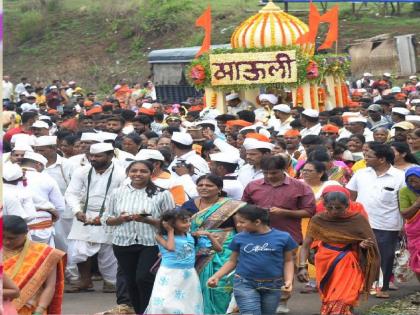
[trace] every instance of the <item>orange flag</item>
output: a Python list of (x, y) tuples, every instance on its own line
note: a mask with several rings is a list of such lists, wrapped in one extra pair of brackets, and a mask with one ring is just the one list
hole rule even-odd
[(203, 13), (196, 21), (196, 26), (199, 27), (203, 27), (205, 31), (205, 34), (202, 45), (200, 49), (196, 55), (195, 58), (199, 57), (202, 54), (206, 52), (210, 49), (211, 41), (211, 9), (210, 4), (208, 7)]
[(326, 38), (324, 42), (317, 50), (326, 49), (332, 47), (333, 43), (338, 40), (338, 15), (339, 17), (338, 5), (334, 6), (331, 10), (327, 11), (324, 15), (321, 16), (316, 6), (311, 1), (310, 5), (309, 22), (309, 31), (298, 38), (296, 43), (300, 44), (311, 43), (315, 43), (316, 38), (318, 31), (319, 25), (322, 21), (330, 24)]

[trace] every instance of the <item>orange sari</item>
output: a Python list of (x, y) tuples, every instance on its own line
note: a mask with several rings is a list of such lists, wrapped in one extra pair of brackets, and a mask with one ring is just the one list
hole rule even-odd
[(317, 251), (315, 255), (316, 279), (320, 294), (322, 303), (321, 310), (321, 315), (351, 315), (353, 307), (357, 304), (360, 294), (368, 291), (379, 272), (379, 266), (380, 260), (379, 251), (376, 244), (372, 247), (368, 249), (361, 249), (358, 243), (370, 237), (373, 241), (375, 238), (367, 219), (359, 213), (347, 214), (347, 216), (337, 219), (329, 217), (324, 211), (314, 216), (311, 220), (308, 229), (307, 235), (315, 240), (311, 245), (317, 247)]
[(40, 290), (50, 274), (52, 269), (57, 266), (57, 271), (56, 286), (54, 296), (50, 304), (44, 314), (61, 314), (62, 303), (64, 287), (64, 269), (63, 258), (65, 253), (61, 251), (48, 246), (48, 245), (27, 240), (23, 248), (19, 253), (15, 253), (4, 251), (5, 258), (4, 263), (4, 271), (18, 286), (21, 291), (19, 298), (15, 299), (13, 303), (17, 310), (19, 315), (29, 315), (33, 313), (37, 306)]

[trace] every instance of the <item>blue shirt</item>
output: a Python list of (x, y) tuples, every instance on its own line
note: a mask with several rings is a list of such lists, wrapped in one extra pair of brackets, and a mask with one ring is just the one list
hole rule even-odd
[(289, 233), (281, 231), (272, 228), (271, 231), (263, 234), (243, 232), (235, 235), (229, 247), (231, 250), (239, 253), (238, 262), (236, 268), (236, 273), (242, 277), (250, 279), (270, 279), (283, 277), (284, 265), (284, 252), (292, 250), (296, 248), (297, 244), (290, 235)]
[[(162, 255), (162, 260), (161, 265), (168, 268), (177, 269), (183, 269), (194, 268), (195, 260), (195, 245), (194, 238), (188, 232), (186, 236), (179, 235), (175, 235), (175, 251), (169, 251), (165, 248), (159, 244), (159, 249)], [(167, 240), (167, 235), (163, 237)]]

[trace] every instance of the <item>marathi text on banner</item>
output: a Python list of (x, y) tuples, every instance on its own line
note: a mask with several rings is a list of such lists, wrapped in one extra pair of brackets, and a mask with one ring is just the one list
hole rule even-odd
[(213, 54), (210, 54), (211, 82), (213, 86), (228, 85), (244, 85), (270, 83), (291, 83), (297, 81), (297, 75), (296, 52), (294, 49), (289, 51), (264, 52), (252, 53)]

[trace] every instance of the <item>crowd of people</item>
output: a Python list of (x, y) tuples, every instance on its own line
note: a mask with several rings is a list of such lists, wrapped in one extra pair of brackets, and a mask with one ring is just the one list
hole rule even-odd
[(15, 86), (6, 75), (3, 80), (3, 158), (4, 300), (9, 314), (61, 314), (63, 294), (94, 291), (93, 281), (103, 280), (103, 292), (116, 294), (116, 306), (103, 314), (269, 314), (290, 312), (286, 302), (296, 291), (294, 281), (304, 282), (302, 294), (319, 294), (322, 304), (320, 314), (351, 314), (363, 293), (386, 299), (397, 286), (393, 269), (396, 249), (405, 238), (410, 256), (409, 267), (420, 280), (420, 84), (414, 75), (398, 87), (387, 72), (377, 81), (367, 72), (361, 79), (349, 84), (350, 105), (323, 111), (292, 105), (287, 92), (272, 91), (260, 94), (256, 100), (245, 100), (233, 92), (226, 95), (227, 112), (223, 113), (200, 98), (192, 98), (181, 104), (172, 104), (158, 99), (152, 82), (130, 84), (122, 79), (110, 94), (102, 99), (72, 81), (54, 80), (50, 85), (23, 79)]

